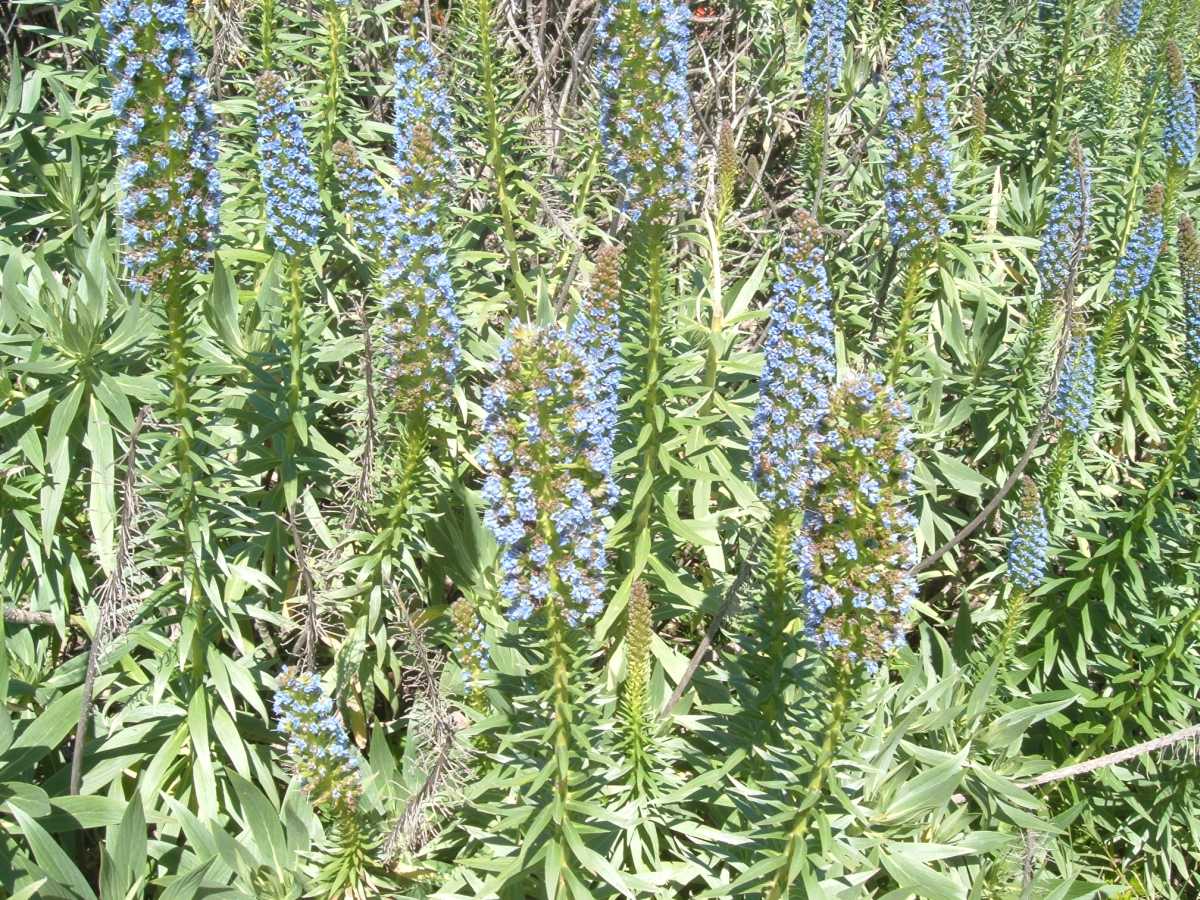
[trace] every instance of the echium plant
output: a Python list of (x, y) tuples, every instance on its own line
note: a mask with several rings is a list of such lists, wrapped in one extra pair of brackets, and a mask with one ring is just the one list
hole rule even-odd
[(901, 258), (932, 247), (949, 229), (949, 214), (953, 208), (949, 120), (947, 108), (946, 53), (946, 30), (941, 19), (941, 5), (935, 0), (907, 0), (907, 16), (893, 62), (893, 73), (889, 86), (889, 103), (886, 115), (888, 160), (884, 180), (884, 203), (892, 243)]
[(974, 26), (972, 8), (972, 0), (944, 0), (944, 14), (948, 40), (960, 71), (969, 67), (974, 55)]
[(560, 877), (555, 893), (567, 890), (552, 859), (560, 860), (563, 870), (575, 852), (569, 845), (571, 805), (579, 774), (574, 764), (579, 658), (585, 635), (583, 626), (601, 612), (605, 603), (606, 535), (604, 513), (616, 497), (611, 474), (611, 436), (599, 407), (605, 402), (589, 354), (559, 327), (514, 323), (508, 339), (500, 346), (496, 380), (484, 391), (484, 443), (478, 457), (485, 474), (481, 493), (488, 506), (483, 519), (499, 545), (499, 592), (511, 621), (522, 622), (538, 616), (529, 632), (538, 635), (548, 684), (534, 706), (553, 710), (551, 719), (538, 742), (553, 749), (546, 766), (552, 775), (551, 830), (544, 836), (554, 845), (545, 849), (547, 877)]
[(134, 292), (170, 291), (170, 284), (187, 278), (191, 272), (208, 272), (219, 226), (220, 184), (216, 164), (219, 148), (208, 84), (187, 23), (187, 4), (181, 0), (160, 0), (152, 3), (133, 0), (110, 0), (101, 13), (101, 21), (109, 35), (106, 65), (115, 83), (111, 105), (118, 124), (117, 133), (120, 232)]
[(375, 268), (380, 270), (394, 254), (398, 238), (398, 213), (395, 200), (386, 194), (377, 174), (361, 157), (349, 141), (339, 141), (333, 148), (335, 166), (342, 202), (350, 232)]
[(1090, 195), (1091, 181), (1085, 153), (1077, 137), (1073, 137), (1070, 143), (1070, 155), (1063, 165), (1062, 171), (1042, 234), (1036, 267), (1044, 300), (1057, 300), (1065, 290), (1075, 262), (1085, 248), (1090, 222)]
[(460, 358), (457, 301), (450, 273), (445, 224), (455, 171), (451, 107), (432, 46), (422, 38), (402, 37), (396, 60), (395, 159), (399, 171), (396, 222), (397, 245), (379, 279), (383, 299), (385, 350), (389, 362), (385, 372), (391, 382), (397, 409), (409, 418), (415, 441), (433, 413), (449, 414), (450, 398)]
[(749, 447), (753, 475), (760, 497), (775, 515), (787, 519), (804, 509), (813, 485), (819, 480), (820, 425), (829, 410), (830, 392), (836, 373), (832, 300), (824, 267), (824, 253), (819, 225), (808, 212), (797, 213), (795, 234), (784, 250), (772, 296), (764, 349), (764, 361)]
[(816, 460), (819, 476), (796, 537), (795, 551), (802, 578), (807, 631), (830, 656), (873, 673), (884, 656), (903, 642), (908, 614), (916, 594), (916, 579), (907, 572), (917, 561), (912, 476), (915, 460), (910, 448), (913, 438), (908, 407), (878, 375), (853, 375), (831, 392), (827, 427)]
[(348, 734), (332, 700), (324, 694), (319, 678), (313, 672), (287, 670), (281, 674), (273, 706), (277, 730), (285, 739), (285, 753), (288, 764), (299, 778), (304, 789), (316, 807), (329, 809), (334, 816), (341, 817), (352, 814), (363, 789), (357, 754), (350, 746)]
[(767, 674), (756, 676), (759, 698), (755, 708), (765, 727), (774, 727), (784, 712), (783, 693), (788, 650), (787, 627), (795, 617), (794, 601), (797, 582), (793, 552), (797, 526), (816, 486), (824, 476), (820, 461), (823, 422), (829, 412), (830, 392), (837, 373), (831, 296), (826, 275), (821, 230), (814, 216), (802, 210), (796, 214), (793, 234), (787, 238), (773, 291), (764, 347), (764, 360), (749, 447), (752, 477), (771, 517), (764, 543), (767, 553), (767, 572), (763, 616), (771, 639), (764, 644)]
[(1086, 334), (1077, 334), (1072, 337), (1060, 378), (1054, 404), (1054, 415), (1061, 424), (1063, 431), (1077, 438), (1085, 437), (1090, 427), (1092, 410), (1095, 397), (1096, 358), (1091, 337)]
[[(599, 399), (596, 415), (602, 418), (602, 429), (608, 436), (602, 443), (603, 452), (611, 453), (618, 425), (617, 418), (618, 397), (621, 377), (620, 319), (621, 286), (620, 277), (622, 254), (620, 247), (609, 245), (597, 251), (593, 276), (587, 293), (582, 300), (571, 325), (571, 338), (590, 358)], [(610, 460), (601, 464), (605, 468), (611, 468)]]
[(1041, 585), (1046, 570), (1049, 539), (1045, 517), (1036, 483), (1027, 476), (1023, 479), (1021, 502), (1008, 548), (1008, 577), (1015, 589), (1028, 592), (1034, 590)]
[(1009, 542), (1007, 557), (1008, 578), (1013, 590), (1008, 600), (1005, 618), (990, 657), (999, 670), (1007, 664), (1009, 654), (1016, 645), (1026, 603), (1030, 594), (1042, 585), (1048, 564), (1049, 536), (1046, 516), (1036, 481), (1024, 475), (1020, 502)]
[(874, 673), (883, 659), (903, 643), (909, 612), (917, 592), (916, 579), (910, 572), (917, 559), (912, 477), (915, 461), (910, 446), (914, 438), (908, 408), (878, 374), (854, 374), (833, 389), (818, 461), (822, 476), (811, 492), (803, 526), (796, 540), (796, 555), (802, 579), (802, 600), (807, 612), (806, 631), (824, 652), (832, 681), (823, 740), (805, 782), (792, 787), (786, 806), (792, 811), (782, 853), (771, 853), (769, 899), (780, 900), (790, 895), (790, 886), (805, 866), (808, 836), (814, 810), (818, 807), (848, 720), (852, 685), (861, 672)]
[(806, 91), (813, 97), (822, 96), (834, 90), (841, 78), (845, 52), (844, 43), (849, 4), (847, 0), (816, 0), (812, 7), (809, 31), (806, 46), (802, 79)]
[(1195, 378), (1195, 373), (1200, 372), (1200, 238), (1190, 217), (1182, 216), (1179, 223), (1178, 238), (1179, 267), (1184, 321), (1184, 354)]
[(1143, 11), (1143, 0), (1119, 0), (1119, 4), (1114, 22), (1115, 36), (1118, 41), (1125, 42), (1132, 41), (1137, 37), (1140, 27)]
[(283, 451), (283, 497), (288, 504), (294, 502), (300, 493), (295, 459), (300, 437), (295, 423), (301, 415), (302, 384), (304, 359), (304, 312), (302, 275), (304, 258), (317, 242), (322, 222), (321, 203), (311, 151), (303, 130), (303, 123), (285, 80), (276, 72), (266, 71), (258, 79), (258, 142), (260, 178), (265, 199), (266, 231), (275, 248), (285, 259), (289, 280), (288, 325), (289, 377), (287, 401), (289, 427), (285, 435)]
[(285, 80), (277, 72), (264, 72), (258, 80), (258, 133), (259, 171), (266, 203), (267, 234), (277, 248), (292, 258), (298, 257), (316, 244), (322, 220), (321, 205), (314, 166), (308, 142), (303, 131), (303, 123)]
[(559, 328), (516, 325), (499, 350), (497, 378), (484, 392), (486, 440), (479, 457), (485, 473), (482, 492), (488, 507), (484, 520), (500, 546), (500, 592), (512, 621), (528, 620), (540, 606), (573, 628), (596, 616), (603, 609), (606, 565), (604, 513), (614, 500), (611, 437), (606, 416), (599, 408), (606, 402), (588, 353)]
[(207, 272), (219, 228), (220, 184), (217, 171), (218, 141), (207, 81), (187, 23), (188, 5), (184, 0), (160, 0), (154, 3), (111, 0), (101, 12), (101, 21), (110, 38), (105, 62), (115, 83), (112, 104), (117, 123), (118, 181), (121, 195), (118, 204), (122, 239), (133, 292), (153, 294), (165, 303), (171, 390), (171, 417), (179, 428), (174, 447), (181, 501), (177, 519), (182, 523), (179, 559), (192, 601), (186, 611), (195, 622), (184, 633), (194, 635), (194, 644), (180, 649), (192, 657), (193, 678), (199, 679), (207, 666), (203, 641), (206, 607), (199, 589), (198, 545), (192, 526), (195, 493), (193, 473), (192, 380), (188, 347), (196, 304), (190, 303), (188, 288), (193, 274)]
[(665, 223), (690, 202), (697, 153), (690, 116), (687, 74), (691, 15), (687, 4), (676, 0), (608, 0), (596, 24), (599, 125), (605, 163), (609, 173), (622, 190), (621, 206), (633, 222)]
[(1095, 349), (1095, 356), (1103, 371), (1107, 369), (1110, 349), (1119, 327), (1125, 320), (1127, 310), (1136, 300), (1138, 304), (1134, 320), (1135, 335), (1143, 317), (1147, 297), (1146, 290), (1153, 276), (1163, 244), (1165, 191), (1162, 184), (1154, 184), (1147, 194), (1141, 219), (1129, 239), (1116, 265), (1109, 289), (1109, 296), (1112, 300)]
[(951, 164), (946, 57), (947, 29), (941, 19), (943, 6), (936, 0), (907, 0), (907, 15), (893, 63), (886, 120), (887, 167), (884, 176), (884, 206), (895, 259), (905, 263), (906, 271), (898, 325), (889, 368), (889, 381), (898, 374), (906, 358), (907, 340), (925, 263), (949, 228), (949, 216), (954, 204)]
[(1052, 409), (1053, 415), (1061, 428), (1051, 463), (1043, 496), (1043, 505), (1049, 520), (1055, 519), (1068, 468), (1078, 443), (1086, 438), (1090, 428), (1096, 392), (1097, 355), (1090, 335), (1077, 330), (1070, 338)]
[(455, 656), (462, 673), (465, 688), (474, 705), (480, 701), (482, 688), (487, 684), (490, 665), (490, 650), (486, 639), (483, 622), (474, 603), (463, 597), (451, 604), (450, 615), (454, 628), (454, 642)]
[(1167, 44), (1167, 90), (1164, 131), (1162, 137), (1162, 144), (1167, 160), (1167, 198), (1165, 206), (1169, 207), (1187, 170), (1195, 159), (1197, 148), (1197, 115), (1195, 97), (1179, 46), (1171, 39)]

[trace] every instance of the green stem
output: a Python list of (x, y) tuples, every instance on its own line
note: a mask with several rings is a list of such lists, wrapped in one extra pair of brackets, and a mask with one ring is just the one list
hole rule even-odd
[(1047, 172), (1053, 175), (1056, 161), (1055, 146), (1062, 113), (1065, 92), (1067, 64), (1070, 57), (1071, 43), (1074, 31), (1075, 0), (1070, 0), (1067, 5), (1063, 23), (1063, 33), (1056, 75), (1050, 119), (1047, 131), (1047, 138), (1045, 152), (1048, 162)]
[(344, 35), (344, 26), (341, 8), (332, 0), (328, 0), (326, 7), (329, 48), (325, 89), (323, 143), (321, 155), (322, 183), (328, 185), (331, 177), (332, 151), (334, 142), (342, 74), (341, 53)]
[(785, 897), (806, 851), (807, 838), (813, 812), (820, 803), (835, 756), (835, 748), (841, 740), (848, 712), (851, 676), (848, 664), (843, 661), (835, 663), (834, 688), (830, 704), (830, 720), (815, 765), (800, 795), (802, 799), (789, 831), (783, 855), (783, 859), (768, 895), (768, 900), (778, 900)]
[(1076, 441), (1074, 434), (1064, 430), (1060, 435), (1043, 494), (1043, 507), (1048, 523), (1053, 523), (1057, 515), (1063, 486), (1066, 480), (1067, 469), (1073, 457)]
[(909, 261), (907, 270), (898, 328), (891, 352), (887, 378), (888, 384), (893, 384), (907, 359), (907, 344), (916, 304), (919, 295), (926, 253), (917, 249)]
[(501, 127), (496, 93), (491, 28), (491, 0), (480, 0), (478, 7), (481, 74), (488, 144), (487, 160), (493, 174), (503, 233), (504, 247), (511, 274), (513, 295), (516, 301), (516, 315), (519, 320), (525, 321), (529, 318), (528, 300), (525, 288), (525, 280), (521, 267), (510, 198), (507, 185), (507, 167), (503, 151)]
[(181, 534), (180, 559), (181, 579), (185, 593), (184, 632), (190, 635), (189, 657), (193, 686), (202, 684), (207, 665), (205, 632), (207, 621), (207, 602), (201, 589), (197, 547), (194, 542), (195, 488), (191, 456), (194, 437), (194, 424), (191, 413), (189, 343), (189, 324), (185, 296), (186, 280), (173, 276), (166, 286), (165, 294), (168, 329), (168, 349), (172, 388), (171, 405), (173, 421), (178, 428), (175, 448), (180, 490), (180, 504), (178, 519)]
[(423, 411), (415, 411), (408, 416), (405, 431), (405, 452), (400, 472), (400, 476), (392, 495), (388, 513), (390, 526), (394, 534), (403, 536), (402, 529), (408, 517), (410, 497), (416, 484), (428, 453), (428, 420)]
[(642, 408), (642, 416), (644, 440), (639, 488), (646, 483), (635, 514), (632, 548), (635, 552), (640, 543), (650, 534), (652, 509), (654, 504), (653, 482), (658, 466), (658, 455), (661, 436), (658, 423), (659, 394), (661, 373), (661, 353), (663, 318), (663, 246), (664, 236), (660, 229), (656, 228), (646, 235), (648, 301), (646, 343), (646, 372)]
[[(1050, 336), (1050, 330), (1057, 304), (1052, 297), (1043, 297), (1030, 319), (1025, 343), (1015, 367), (1017, 374), (1012, 396), (1013, 401), (1019, 404), (1027, 400), (1030, 394), (1029, 390), (1036, 375), (1044, 375), (1044, 371), (1037, 365)], [(1032, 407), (1032, 403), (1024, 403), (1023, 408), (1029, 411)], [(1027, 421), (1022, 417), (1018, 417), (1018, 424), (1024, 425)]]
[(293, 261), (290, 267), (288, 319), (289, 371), (287, 402), (288, 424), (285, 430), (285, 448), (283, 464), (283, 484), (286, 503), (295, 503), (298, 493), (298, 468), (296, 460), (301, 435), (296, 424), (301, 414), (303, 363), (304, 321), (302, 273), (299, 261)]
[(1017, 637), (1024, 620), (1024, 612), (1028, 598), (1028, 592), (1021, 588), (1015, 588), (1009, 599), (1004, 623), (998, 635), (990, 657), (998, 661), (997, 672), (1004, 672), (1010, 663), (1010, 656), (1018, 645)]
[(270, 71), (273, 66), (273, 51), (275, 8), (275, 0), (263, 0), (260, 15), (260, 49), (263, 71)]
[(762, 713), (761, 718), (773, 736), (778, 726), (778, 720), (786, 706), (783, 696), (785, 686), (783, 682), (787, 652), (787, 627), (789, 623), (790, 577), (792, 566), (793, 516), (787, 512), (775, 511), (771, 527), (771, 552), (767, 590), (765, 598), (765, 623), (770, 635), (769, 650), (770, 677), (760, 685), (761, 692), (759, 706)]
[(570, 646), (570, 636), (563, 616), (565, 611), (557, 603), (547, 607), (549, 639), (552, 659), (552, 701), (554, 710), (553, 745), (555, 764), (554, 788), (555, 804), (554, 820), (556, 825), (562, 866), (556, 891), (553, 896), (570, 897), (566, 878), (570, 851), (565, 835), (570, 812), (570, 756), (572, 748), (571, 732), (573, 718), (571, 700), (571, 677), (573, 657)]

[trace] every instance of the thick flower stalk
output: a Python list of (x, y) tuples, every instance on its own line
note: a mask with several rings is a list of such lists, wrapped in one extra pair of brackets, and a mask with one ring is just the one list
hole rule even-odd
[[(617, 246), (606, 246), (597, 251), (591, 284), (578, 309), (571, 327), (571, 338), (590, 359), (599, 400), (597, 411), (605, 438), (602, 442), (606, 452), (611, 452), (618, 427), (617, 411), (621, 376), (620, 321), (622, 250)], [(611, 469), (612, 461), (600, 462), (605, 469)]]
[(1088, 231), (1090, 226), (1091, 182), (1086, 156), (1078, 138), (1073, 137), (1070, 144), (1070, 155), (1063, 168), (1042, 234), (1036, 265), (1044, 301), (1054, 301), (1061, 297), (1069, 281), (1074, 264), (1086, 248)]
[(828, 420), (816, 460), (819, 480), (811, 492), (793, 549), (801, 572), (808, 634), (837, 661), (874, 672), (887, 653), (902, 644), (917, 584), (908, 571), (917, 561), (912, 476), (915, 460), (909, 448), (914, 436), (909, 426), (909, 409), (877, 375), (854, 375), (831, 392)]
[(602, 391), (587, 353), (559, 328), (516, 325), (500, 350), (497, 379), (484, 393), (486, 441), (478, 457), (485, 472), (482, 493), (488, 507), (484, 520), (500, 546), (500, 595), (508, 605), (508, 618), (517, 621), (529, 620), (536, 608), (545, 606), (550, 617), (575, 628), (599, 614), (604, 605), (606, 560), (603, 514), (616, 497), (611, 475), (612, 451)]
[(784, 251), (771, 301), (771, 313), (764, 346), (764, 363), (759, 385), (759, 399), (752, 425), (750, 448), (752, 472), (761, 499), (773, 510), (794, 513), (804, 510), (811, 489), (820, 478), (821, 424), (829, 411), (830, 393), (836, 373), (832, 300), (826, 276), (820, 230), (813, 216), (803, 211), (797, 215), (797, 234)]
[(810, 26), (806, 46), (802, 79), (806, 92), (811, 96), (822, 97), (835, 89), (841, 78), (845, 55), (844, 44), (849, 0), (816, 0), (812, 8)]
[(1127, 42), (1132, 41), (1138, 36), (1143, 12), (1143, 0), (1121, 0), (1114, 23), (1114, 32), (1116, 40), (1120, 42)]
[(395, 254), (399, 239), (398, 228), (398, 212), (396, 202), (386, 194), (380, 181), (374, 170), (364, 162), (353, 146), (347, 141), (340, 141), (333, 148), (336, 172), (344, 210), (351, 235), (356, 238), (362, 250), (377, 268), (382, 268)]
[(313, 672), (286, 670), (281, 676), (273, 706), (277, 730), (286, 740), (285, 750), (288, 764), (300, 779), (303, 787), (315, 806), (329, 806), (337, 816), (353, 812), (362, 791), (362, 782), (357, 755), (351, 747), (346, 729), (331, 699), (324, 695), (319, 679)]
[(456, 601), (449, 607), (455, 634), (455, 655), (462, 672), (465, 689), (470, 693), (478, 692), (487, 684), (490, 665), (490, 651), (485, 635), (483, 622), (474, 604), (465, 598)]
[(171, 282), (210, 269), (212, 253), (219, 227), (220, 185), (216, 167), (218, 149), (215, 123), (202, 61), (198, 58), (187, 22), (187, 3), (182, 0), (162, 0), (152, 3), (129, 0), (110, 0), (99, 17), (109, 36), (106, 64), (115, 84), (112, 103), (117, 129), (120, 232), (126, 261), (131, 271), (130, 286), (136, 292), (165, 291)]
[(1073, 336), (1059, 381), (1053, 409), (1055, 418), (1060, 422), (1064, 431), (1077, 439), (1085, 437), (1090, 427), (1096, 384), (1096, 358), (1091, 337), (1085, 334)]
[(1179, 223), (1178, 246), (1181, 293), (1183, 302), (1184, 330), (1184, 354), (1193, 374), (1200, 372), (1200, 238), (1191, 219), (1182, 215)]
[(456, 165), (453, 147), (452, 114), (446, 90), (432, 47), (422, 39), (404, 36), (397, 56), (395, 116), (396, 138), (395, 160), (400, 171), (395, 218), (396, 245), (379, 279), (384, 315), (383, 348), (388, 359), (383, 372), (392, 384), (397, 408), (403, 414), (425, 419), (437, 411), (449, 415), (453, 387), (459, 363), (461, 323), (457, 313), (457, 297), (451, 280), (445, 228)]
[(1033, 591), (1041, 586), (1046, 571), (1049, 542), (1047, 523), (1036, 484), (1030, 477), (1024, 477), (1021, 501), (1008, 548), (1008, 576), (1015, 589), (1025, 592)]
[(892, 244), (901, 258), (932, 247), (947, 231), (954, 201), (951, 168), (949, 119), (947, 109), (948, 84), (945, 77), (946, 29), (941, 19), (941, 4), (933, 0), (907, 0), (907, 17), (897, 48), (889, 90), (890, 99), (886, 115), (888, 164), (884, 179), (884, 203)]
[(400, 171), (399, 189), (403, 199), (402, 208), (409, 224), (419, 224), (419, 220), (443, 213), (442, 205), (447, 201), (453, 184), (456, 161), (453, 133), (453, 111), (449, 98), (447, 81), (431, 44), (418, 35), (415, 22), (410, 35), (400, 35), (395, 65), (395, 162)]
[(259, 171), (266, 202), (267, 234), (278, 249), (293, 257), (303, 254), (316, 245), (321, 224), (321, 205), (314, 166), (308, 142), (304, 134), (302, 121), (285, 80), (277, 72), (264, 72), (258, 80), (258, 131)]
[(1168, 83), (1165, 110), (1165, 123), (1162, 142), (1168, 165), (1168, 186), (1172, 189), (1195, 159), (1197, 148), (1197, 115), (1195, 97), (1179, 47), (1174, 41), (1167, 41), (1167, 63)]
[(621, 207), (634, 222), (664, 224), (690, 203), (697, 153), (690, 116), (687, 71), (691, 17), (688, 5), (678, 0), (608, 0), (596, 25), (597, 75), (600, 90), (599, 125), (605, 165), (622, 192)]
[(723, 229), (724, 223), (733, 207), (735, 198), (736, 182), (739, 168), (736, 141), (731, 124), (728, 120), (723, 120), (719, 131), (716, 155), (716, 170), (717, 196), (715, 222), (719, 235)]
[(967, 69), (974, 57), (974, 26), (971, 0), (943, 0), (948, 42), (960, 69)]

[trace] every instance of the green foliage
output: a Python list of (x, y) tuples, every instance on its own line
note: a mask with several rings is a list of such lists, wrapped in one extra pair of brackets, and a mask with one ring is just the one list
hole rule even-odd
[[(1195, 3), (1146, 2), (1136, 37), (1115, 32), (1100, 0), (974, 4), (974, 62), (953, 65), (948, 89), (955, 202), (949, 234), (912, 260), (891, 258), (883, 206), (887, 89), (907, 4), (851, 2), (844, 74), (827, 99), (805, 96), (800, 78), (811, 5), (745, 0), (692, 7), (688, 84), (698, 164), (689, 208), (631, 223), (600, 147), (593, 5), (438, 4), (216, 0), (191, 5), (189, 21), (214, 90), (225, 201), (212, 273), (181, 272), (147, 295), (131, 292), (120, 237), (112, 89), (97, 1), (13, 2), (0, 18), (0, 607), (0, 885), (11, 898), (660, 897), (1197, 897), (1200, 886), (1200, 781), (1191, 741), (1076, 776), (1059, 770), (1193, 725), (1200, 705), (1200, 487), (1195, 234), (1196, 180), (1161, 150), (1165, 86), (1200, 66)], [(841, 560), (800, 568), (794, 538), (810, 525), (760, 501), (750, 474), (749, 448), (773, 280), (798, 210), (824, 252), (839, 373), (879, 372), (911, 412), (916, 568)], [(614, 302), (622, 330), (603, 612), (568, 624), (564, 586), (526, 620), (511, 620), (484, 481), (484, 393), (500, 373), (505, 338), (549, 325), (568, 327), (597, 302)], [(397, 277), (384, 223), (393, 197), (418, 217), (393, 155), (392, 73), (397, 42), (415, 31), (432, 41), (454, 109), (454, 162), (427, 226), (442, 239), (461, 328), (461, 362), (443, 408), (431, 412), (387, 372), (388, 292), (424, 293)], [(271, 68), (291, 84), (319, 174), (322, 227), (312, 252), (282, 252), (268, 238), (257, 164), (254, 83)], [(270, 703), (289, 666), (318, 678), (363, 765), (354, 803), (307, 793)], [(904, 638), (873, 672), (860, 662), (895, 614), (857, 620), (853, 655), (823, 648), (809, 620), (813, 572), (830, 589), (914, 577), (920, 586)], [(1061, 297), (1039, 292), (1037, 252), (1065, 159), (1091, 177), (1091, 219)], [(1049, 415), (1071, 332), (1091, 334), (1097, 349), (1097, 397), (1087, 433), (1069, 434)], [(1014, 590), (1007, 573), (1009, 532), (1025, 475), (1025, 504), (1047, 503), (1050, 558), (1041, 586)], [(860, 504), (818, 542), (824, 554), (843, 536), (868, 558), (910, 501), (890, 494), (882, 509)], [(1144, 218), (1166, 223), (1144, 290), (1109, 287)], [(806, 497), (817, 511), (881, 458), (825, 450), (829, 490)], [(853, 437), (895, 438), (892, 420), (858, 414)], [(414, 137), (420, 167), (443, 162), (428, 134)], [(405, 378), (430, 381), (417, 350)]]

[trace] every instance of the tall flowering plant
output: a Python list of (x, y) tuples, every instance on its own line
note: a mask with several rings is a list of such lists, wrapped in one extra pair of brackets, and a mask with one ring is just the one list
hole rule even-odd
[(1165, 208), (1167, 216), (1180, 186), (1196, 156), (1198, 127), (1195, 94), (1178, 45), (1170, 39), (1167, 43), (1167, 93), (1165, 107), (1165, 121), (1162, 139), (1162, 145), (1167, 161), (1167, 174)]
[(949, 228), (949, 216), (954, 207), (946, 71), (947, 30), (942, 20), (942, 5), (936, 0), (907, 0), (906, 17), (893, 65), (886, 119), (887, 166), (884, 176), (884, 208), (895, 258), (906, 265), (904, 290), (889, 376), (894, 378), (904, 363), (908, 334), (925, 263)]
[(111, 0), (101, 12), (101, 22), (108, 34), (106, 65), (115, 82), (111, 106), (117, 122), (120, 235), (131, 274), (130, 283), (135, 292), (163, 292), (192, 273), (210, 271), (213, 248), (219, 231), (220, 183), (216, 167), (218, 154), (217, 137), (209, 87), (187, 23), (187, 4), (181, 0), (162, 0), (152, 3), (129, 0)]
[(819, 481), (813, 486), (795, 547), (807, 633), (823, 652), (831, 670), (832, 688), (828, 701), (825, 735), (809, 777), (795, 789), (794, 809), (782, 852), (772, 856), (775, 871), (767, 897), (777, 900), (787, 896), (801, 866), (814, 806), (810, 799), (822, 792), (847, 722), (852, 684), (861, 672), (873, 673), (884, 658), (903, 643), (909, 614), (918, 589), (910, 570), (917, 560), (912, 477), (915, 461), (910, 446), (914, 438), (907, 408), (879, 374), (851, 375), (830, 392), (830, 406), (817, 457)]
[(596, 26), (597, 56), (596, 71), (600, 93), (600, 132), (605, 164), (621, 191), (621, 207), (633, 222), (663, 224), (690, 202), (697, 154), (690, 117), (687, 72), (691, 12), (686, 4), (677, 0), (610, 0), (604, 7)]
[(398, 410), (410, 418), (410, 424), (419, 432), (434, 413), (449, 415), (451, 392), (459, 362), (459, 321), (456, 295), (450, 276), (445, 224), (456, 168), (451, 107), (433, 47), (424, 39), (415, 36), (415, 24), (412, 33), (401, 38), (395, 66), (395, 161), (399, 171), (394, 229), (395, 246), (380, 276), (384, 324), (384, 350), (389, 360), (384, 374), (389, 378)]
[(800, 210), (783, 253), (771, 299), (771, 311), (764, 344), (764, 361), (749, 447), (752, 473), (759, 495), (770, 511), (771, 521), (766, 539), (769, 569), (765, 615), (772, 638), (766, 645), (768, 677), (762, 677), (759, 706), (766, 724), (773, 726), (783, 712), (782, 696), (787, 650), (786, 637), (788, 625), (797, 613), (793, 601), (799, 586), (793, 553), (796, 532), (814, 490), (824, 474), (819, 461), (836, 369), (832, 300), (826, 274), (821, 230), (812, 214)]
[(120, 234), (133, 292), (161, 298), (165, 306), (171, 391), (171, 417), (178, 428), (174, 456), (179, 480), (180, 566), (188, 597), (182, 656), (190, 656), (193, 681), (198, 685), (206, 671), (205, 628), (207, 606), (199, 581), (200, 540), (194, 527), (195, 492), (193, 454), (194, 435), (189, 344), (196, 309), (187, 290), (194, 274), (208, 272), (219, 231), (221, 192), (217, 170), (218, 140), (207, 80), (188, 25), (185, 0), (109, 0), (99, 18), (109, 37), (105, 63), (115, 84), (112, 103), (117, 129)]

